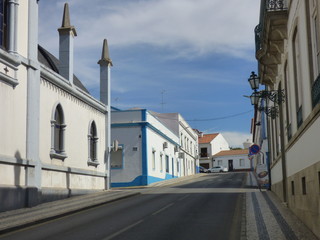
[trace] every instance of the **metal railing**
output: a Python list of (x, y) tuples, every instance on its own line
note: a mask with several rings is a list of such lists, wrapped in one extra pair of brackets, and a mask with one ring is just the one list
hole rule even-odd
[(263, 28), (266, 14), (268, 12), (287, 11), (287, 0), (261, 0), (260, 16), (260, 20), (259, 24), (255, 27), (255, 38), (256, 48), (256, 52), (262, 49), (263, 32)]
[(277, 11), (286, 10), (287, 8), (286, 0), (267, 0), (266, 7), (267, 11)]

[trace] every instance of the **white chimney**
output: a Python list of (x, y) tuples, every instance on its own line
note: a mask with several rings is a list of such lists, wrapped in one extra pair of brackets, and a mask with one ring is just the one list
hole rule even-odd
[(74, 61), (73, 62), (74, 49), (74, 37), (77, 36), (76, 30), (75, 30), (74, 26), (71, 26), (70, 21), (69, 7), (67, 3), (65, 3), (64, 8), (63, 18), (62, 22), (62, 26), (58, 29), (59, 33), (59, 59), (60, 63), (59, 68), (59, 74), (65, 78), (71, 83), (73, 84), (73, 67)]
[(111, 82), (110, 75), (110, 67), (113, 66), (112, 61), (109, 56), (109, 52), (107, 40), (105, 39), (104, 38), (103, 45), (102, 54), (101, 59), (97, 62), (100, 66), (100, 101), (106, 105), (109, 106), (110, 102), (110, 80)]

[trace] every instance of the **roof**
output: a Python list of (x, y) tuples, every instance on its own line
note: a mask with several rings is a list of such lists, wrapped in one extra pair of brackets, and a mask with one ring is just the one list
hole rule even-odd
[[(39, 44), (38, 47), (38, 61), (42, 64), (43, 64), (50, 69), (59, 74), (59, 70), (58, 67), (60, 63), (60, 61), (54, 56), (42, 47)], [(90, 94), (89, 92), (78, 78), (74, 75), (73, 76), (73, 80), (74, 84), (82, 90), (89, 94)]]
[(219, 135), (219, 133), (216, 133), (212, 134), (205, 134), (201, 137), (200, 135), (198, 139), (199, 140), (199, 144), (204, 143), (210, 143), (215, 137)]
[(241, 149), (237, 150), (227, 150), (221, 151), (214, 155), (214, 157), (221, 156), (239, 155), (247, 155), (249, 153), (248, 149)]

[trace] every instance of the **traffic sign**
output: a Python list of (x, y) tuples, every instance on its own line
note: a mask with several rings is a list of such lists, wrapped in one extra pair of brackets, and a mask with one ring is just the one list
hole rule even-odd
[(256, 144), (254, 144), (250, 146), (249, 150), (251, 155), (254, 155), (260, 152), (260, 146)]

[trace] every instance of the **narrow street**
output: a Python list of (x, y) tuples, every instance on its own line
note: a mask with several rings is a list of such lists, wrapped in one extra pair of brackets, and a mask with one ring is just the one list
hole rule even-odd
[(143, 194), (134, 197), (118, 201), (34, 226), (3, 235), (0, 239), (47, 239), (73, 239), (82, 240), (95, 239), (99, 240), (118, 239), (212, 239), (240, 239), (241, 229), (242, 210), (244, 203), (245, 190), (241, 189), (246, 173), (222, 173), (220, 174), (209, 174), (186, 182), (164, 187), (158, 187), (142, 189), (136, 189)]

